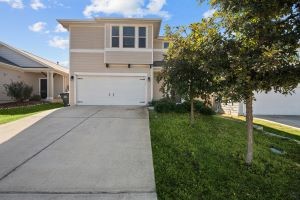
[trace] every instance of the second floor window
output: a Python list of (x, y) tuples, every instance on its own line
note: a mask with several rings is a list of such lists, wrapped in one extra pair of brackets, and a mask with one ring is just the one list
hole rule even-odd
[(169, 47), (169, 42), (164, 42), (163, 44), (163, 48), (166, 49), (170, 48)]
[(119, 31), (119, 27), (117, 26), (113, 26), (112, 29), (112, 47), (118, 47), (116, 48), (120, 47), (119, 41), (120, 39)]
[(135, 48), (135, 27), (128, 26), (124, 26), (123, 29), (123, 48)]
[(138, 37), (139, 41), (139, 48), (146, 48), (146, 27), (139, 27), (139, 39)]

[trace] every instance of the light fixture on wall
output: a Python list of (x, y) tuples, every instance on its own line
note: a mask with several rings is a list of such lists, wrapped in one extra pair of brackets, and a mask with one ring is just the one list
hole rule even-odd
[(148, 81), (152, 80), (150, 79), (152, 78), (148, 77)]
[(74, 80), (74, 76), (73, 75), (69, 78), (72, 80)]

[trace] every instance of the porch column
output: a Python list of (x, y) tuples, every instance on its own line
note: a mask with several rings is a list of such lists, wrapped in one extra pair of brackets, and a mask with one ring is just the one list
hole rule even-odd
[(51, 100), (49, 101), (53, 100), (54, 87), (53, 72), (51, 71), (49, 72), (47, 72), (47, 100)]

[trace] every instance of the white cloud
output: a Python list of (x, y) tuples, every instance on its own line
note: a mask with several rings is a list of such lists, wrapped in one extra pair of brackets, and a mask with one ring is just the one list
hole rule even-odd
[(19, 9), (25, 8), (24, 7), (24, 5), (22, 0), (0, 0), (0, 4), (1, 2), (9, 4), (12, 8)]
[(50, 46), (62, 49), (64, 49), (68, 48), (69, 42), (69, 40), (58, 36), (53, 37), (50, 41), (49, 39), (49, 44)]
[(63, 61), (59, 62), (59, 64), (65, 67), (69, 68), (69, 61)]
[(209, 9), (211, 10), (207, 10), (207, 11), (203, 13), (203, 17), (206, 18), (212, 17), (213, 15), (216, 11), (215, 9)]
[(100, 13), (107, 14), (119, 14), (124, 16), (125, 17), (142, 17), (148, 15), (156, 15), (162, 17), (167, 18), (171, 17), (167, 11), (162, 10), (165, 4), (166, 4), (166, 0), (150, 0), (148, 4), (145, 7), (145, 0), (125, 0), (127, 1), (121, 0), (91, 0), (91, 4), (85, 7), (83, 14), (87, 17), (91, 17), (96, 14)]
[(54, 32), (58, 33), (67, 32), (67, 30), (60, 24), (58, 24), (55, 28)]
[(42, 9), (47, 7), (39, 0), (31, 0), (31, 4), (30, 5), (32, 9), (37, 10)]
[(28, 27), (29, 29), (30, 30), (34, 32), (40, 32), (44, 30), (47, 24), (44, 22), (36, 22), (36, 23)]

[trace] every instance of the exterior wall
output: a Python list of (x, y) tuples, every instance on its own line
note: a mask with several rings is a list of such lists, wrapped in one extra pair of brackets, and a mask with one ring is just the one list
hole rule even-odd
[(162, 98), (163, 98), (163, 94), (160, 90), (160, 89), (162, 85), (162, 81), (158, 82), (157, 81), (157, 77), (159, 73), (160, 72), (156, 72), (154, 73), (153, 88), (153, 100), (158, 100)]
[(238, 103), (221, 103), (222, 112), (225, 114), (236, 116), (237, 116), (242, 113), (239, 112), (241, 112), (240, 107), (241, 109), (240, 105), (242, 104)]
[[(149, 78), (151, 76), (150, 69), (150, 67), (146, 65), (134, 65), (129, 68), (125, 65), (111, 65), (108, 69), (104, 63), (104, 57), (103, 53), (70, 53), (70, 76), (75, 76), (73, 75), (77, 72), (92, 73), (147, 73)], [(74, 100), (75, 87), (74, 82), (76, 81), (74, 77), (74, 80), (70, 80), (70, 104), (72, 105), (75, 103)], [(148, 83), (148, 101), (151, 101), (151, 86), (149, 80)]]
[[(118, 64), (152, 64), (153, 62), (152, 56), (153, 42), (153, 26), (149, 24), (138, 24), (132, 23), (128, 24), (120, 23), (122, 24), (115, 23), (117, 24), (106, 24), (105, 27), (105, 48), (104, 61), (105, 63)], [(112, 48), (111, 45), (111, 27), (112, 25), (121, 26), (136, 26), (136, 28), (139, 26), (143, 26), (147, 27), (147, 48)], [(120, 39), (120, 43), (121, 45), (121, 41)]]
[(70, 44), (70, 49), (104, 49), (104, 27), (71, 27), (70, 37), (70, 41), (72, 41)]
[[(149, 65), (153, 64), (153, 60), (158, 59), (159, 61), (163, 59), (163, 51), (159, 52), (153, 51), (155, 41), (153, 37), (153, 24), (148, 22), (134, 22), (130, 20), (129, 21), (115, 22), (107, 22), (90, 25), (82, 25), (78, 24), (70, 26), (70, 76), (74, 76), (74, 80), (70, 80), (70, 104), (74, 104), (76, 92), (75, 89), (76, 80), (75, 73), (147, 73), (149, 78), (151, 75), (151, 70)], [(111, 25), (122, 26), (147, 26), (147, 48), (111, 48)], [(151, 93), (154, 98), (159, 99), (162, 95), (159, 91), (159, 87), (154, 77), (153, 84), (153, 94), (151, 85), (152, 81), (148, 81), (148, 100), (151, 101)], [(162, 49), (162, 40), (157, 40), (158, 45), (158, 49)], [(109, 64), (109, 68), (106, 68), (106, 63)], [(128, 68), (128, 64), (132, 64), (130, 68)]]
[(154, 51), (153, 56), (153, 60), (156, 61), (162, 61), (164, 58), (164, 52), (162, 51)]
[(152, 52), (143, 52), (135, 51), (137, 52), (127, 51), (106, 51), (105, 56), (105, 63), (120, 64), (151, 64), (153, 63), (152, 58)]
[[(285, 95), (271, 91), (267, 94), (263, 93), (256, 93), (255, 95), (255, 99), (256, 99), (253, 103), (253, 111), (254, 115), (300, 115), (300, 85), (297, 85), (299, 86), (295, 89), (295, 93), (291, 95)], [(246, 113), (245, 109), (243, 113)]]
[(23, 72), (11, 69), (5, 68), (0, 66), (0, 103), (3, 102), (11, 101), (11, 98), (7, 96), (3, 85), (6, 84), (8, 84), (13, 81), (15, 82), (18, 81), (22, 81), (27, 84), (33, 87), (33, 91), (32, 94), (39, 94), (39, 78), (43, 78), (44, 77), (42, 74), (38, 73), (33, 73)]
[(59, 75), (60, 74), (55, 74), (54, 79), (54, 84), (53, 88), (54, 86), (53, 91), (54, 91), (53, 96), (55, 98), (60, 98), (60, 93), (62, 93), (64, 91), (63, 76)]
[(6, 59), (11, 61), (12, 62), (20, 66), (25, 67), (43, 67), (42, 65), (36, 62), (29, 59), (24, 56), (17, 53), (4, 46), (0, 47), (0, 56), (1, 56)]
[(157, 49), (162, 49), (163, 47), (163, 40), (161, 39), (154, 39), (154, 44), (153, 42), (154, 47), (152, 48)]

